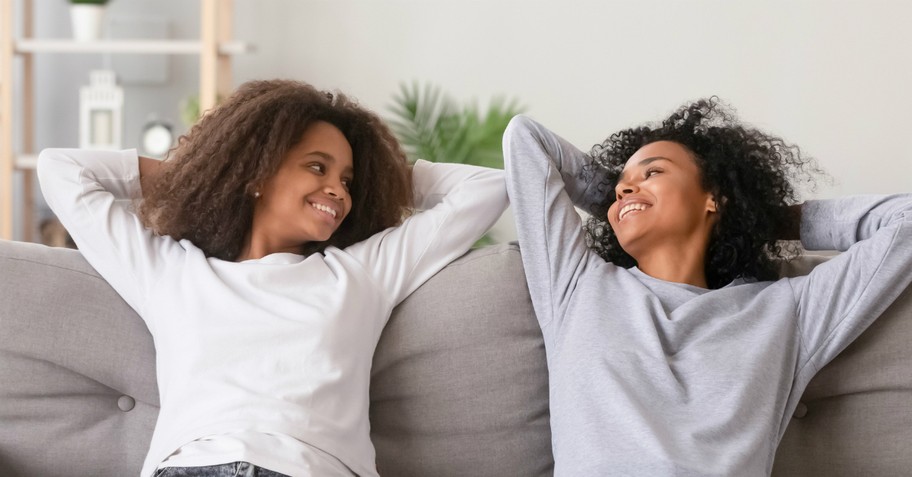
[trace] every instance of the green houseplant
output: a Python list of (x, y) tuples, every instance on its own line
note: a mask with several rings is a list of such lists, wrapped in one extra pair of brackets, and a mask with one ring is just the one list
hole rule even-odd
[(390, 109), (394, 117), (389, 121), (394, 132), (412, 161), (419, 158), (434, 162), (449, 162), (470, 164), (503, 169), (502, 137), (506, 127), (512, 117), (525, 110), (516, 99), (507, 100), (503, 97), (495, 97), (485, 110), (480, 109), (473, 103), (461, 106), (441, 92), (441, 88), (429, 84), (422, 86), (415, 82), (409, 84), (402, 83)]
[[(390, 108), (395, 117), (389, 120), (391, 127), (412, 162), (419, 158), (434, 162), (448, 162), (469, 164), (503, 169), (502, 136), (511, 118), (525, 110), (516, 99), (508, 100), (503, 97), (494, 97), (486, 110), (479, 109), (475, 104), (459, 105), (441, 92), (441, 88), (431, 85), (421, 86), (416, 82), (409, 85), (403, 83)], [(490, 235), (485, 235), (473, 246), (478, 247), (494, 243)]]

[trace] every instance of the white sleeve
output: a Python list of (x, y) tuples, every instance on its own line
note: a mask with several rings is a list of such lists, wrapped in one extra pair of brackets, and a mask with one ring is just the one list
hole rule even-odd
[(41, 189), (48, 204), (70, 234), (84, 257), (133, 309), (142, 316), (147, 290), (163, 263), (162, 257), (166, 250), (180, 248), (179, 244), (171, 239), (157, 236), (143, 226), (139, 218), (132, 211), (132, 201), (141, 197), (138, 156), (135, 150), (115, 151), (96, 151), (72, 149), (45, 149), (39, 156), (37, 171)]
[(507, 201), (503, 171), (481, 167), (458, 164), (434, 163), (418, 160), (412, 169), (415, 198), (415, 208), (423, 210), (406, 219), (400, 226), (387, 229), (346, 249), (347, 253), (356, 258), (384, 291), (395, 306), (428, 279), (449, 263), (463, 254), (493, 225), (506, 209)]

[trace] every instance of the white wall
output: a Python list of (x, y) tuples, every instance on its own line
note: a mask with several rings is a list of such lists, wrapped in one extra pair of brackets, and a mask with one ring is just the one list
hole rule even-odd
[[(458, 99), (487, 101), (493, 95), (504, 94), (519, 98), (532, 115), (585, 150), (604, 139), (613, 130), (661, 118), (686, 101), (715, 94), (732, 103), (747, 122), (783, 136), (817, 158), (834, 180), (806, 198), (863, 193), (912, 192), (912, 154), (904, 144), (912, 129), (912, 3), (902, 0), (794, 0), (790, 1), (666, 0), (610, 1), (476, 0), (236, 0), (236, 37), (256, 43), (258, 52), (235, 58), (235, 83), (254, 78), (291, 77), (349, 93), (383, 115), (402, 81), (420, 80), (436, 83)], [(38, 147), (75, 144), (77, 86), (86, 82), (89, 66), (103, 66), (100, 58), (52, 56), (39, 60)], [(133, 146), (148, 110), (177, 120), (177, 101), (197, 88), (194, 58), (172, 58), (171, 83), (160, 87), (127, 87), (127, 146)], [(113, 0), (109, 8), (117, 14), (152, 13), (169, 16), (174, 23), (174, 37), (192, 37), (197, 33), (198, 1)], [(66, 35), (69, 28), (63, 0), (38, 2), (39, 35)]]
[(506, 94), (520, 98), (532, 115), (585, 150), (604, 139), (611, 131), (663, 117), (685, 101), (715, 94), (732, 103), (743, 120), (787, 138), (818, 159), (835, 180), (807, 197), (912, 191), (912, 154), (904, 144), (912, 129), (912, 2), (897, 0), (815, 0), (765, 1), (649, 0), (645, 1), (443, 0), (274, 0), (239, 3), (237, 36), (253, 39), (261, 48), (255, 57), (239, 59), (236, 70), (239, 80), (257, 77), (286, 76), (307, 80), (322, 88), (337, 88), (353, 94), (370, 107), (384, 113), (400, 82), (416, 79), (437, 83), (458, 98), (488, 100), (492, 95)]

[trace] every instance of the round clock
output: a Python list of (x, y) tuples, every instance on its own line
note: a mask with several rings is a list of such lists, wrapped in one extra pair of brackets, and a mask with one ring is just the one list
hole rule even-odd
[(144, 153), (155, 157), (161, 158), (165, 156), (172, 147), (174, 138), (171, 125), (165, 121), (159, 120), (150, 120), (143, 128), (141, 138), (141, 142)]

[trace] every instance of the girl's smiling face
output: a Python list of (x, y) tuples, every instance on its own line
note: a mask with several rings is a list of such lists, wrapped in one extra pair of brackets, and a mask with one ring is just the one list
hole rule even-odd
[(644, 146), (631, 156), (627, 162), (615, 188), (616, 200), (608, 210), (608, 220), (622, 248), (636, 260), (651, 248), (669, 244), (692, 244), (703, 247), (702, 254), (709, 241), (709, 235), (716, 218), (717, 207), (712, 194), (703, 188), (700, 169), (692, 153), (679, 143), (668, 141), (657, 141)]
[(255, 205), (251, 237), (265, 241), (273, 251), (295, 251), (308, 242), (328, 240), (337, 229), (351, 210), (352, 202), (349, 188), (354, 178), (353, 155), (351, 146), (341, 131), (330, 123), (317, 120), (306, 129), (300, 141), (288, 151), (275, 175), (262, 185)]

